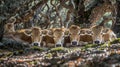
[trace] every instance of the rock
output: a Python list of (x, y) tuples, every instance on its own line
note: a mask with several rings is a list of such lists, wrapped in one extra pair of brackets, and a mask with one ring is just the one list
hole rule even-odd
[(11, 50), (14, 51), (12, 50), (17, 50), (26, 49), (24, 48), (29, 47), (29, 44), (27, 44), (20, 42), (16, 41), (12, 39), (3, 38), (2, 42), (4, 45), (3, 49)]
[(4, 44), (0, 42), (0, 48), (1, 50), (4, 46)]

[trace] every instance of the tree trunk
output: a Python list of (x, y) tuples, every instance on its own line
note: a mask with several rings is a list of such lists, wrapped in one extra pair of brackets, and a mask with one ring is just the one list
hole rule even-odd
[(1, 22), (0, 23), (0, 42), (2, 40), (4, 33), (4, 28), (5, 22), (3, 21)]
[(113, 27), (114, 28), (112, 28), (115, 33), (115, 35), (116, 33), (119, 38), (120, 36), (120, 7), (119, 9), (120, 5), (120, 1), (119, 1), (116, 3), (117, 7), (117, 18), (115, 23)]
[(77, 7), (76, 8), (76, 13), (74, 17), (74, 20), (76, 24), (79, 23), (77, 24), (81, 23), (80, 24), (84, 22), (84, 17), (83, 19), (84, 15), (84, 10), (85, 8), (83, 2), (84, 4), (83, 0), (82, 1), (78, 0), (76, 0), (75, 3)]
[(76, 6), (76, 11), (77, 13), (75, 15), (74, 20), (76, 23), (77, 24), (89, 23), (89, 20), (88, 20), (92, 10), (94, 7), (93, 7), (90, 9), (86, 11), (85, 10), (84, 0), (79, 1), (81, 0), (76, 0), (75, 3), (77, 7)]

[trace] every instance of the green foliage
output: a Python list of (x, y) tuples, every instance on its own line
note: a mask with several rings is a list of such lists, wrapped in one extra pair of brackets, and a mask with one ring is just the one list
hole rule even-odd
[(38, 64), (37, 63), (37, 61), (32, 61), (30, 62), (29, 63), (29, 64), (34, 65)]
[(57, 48), (53, 48), (49, 51), (55, 52), (53, 51), (64, 51), (65, 48), (61, 47), (55, 47)]
[(93, 48), (99, 45), (96, 44), (86, 44), (85, 46), (80, 49), (83, 50), (83, 51), (89, 48)]
[(0, 57), (4, 58), (9, 57), (13, 55), (13, 52), (6, 52), (2, 53), (4, 55)]
[(39, 51), (44, 51), (44, 48), (42, 48), (38, 46), (33, 46), (31, 49)]
[(53, 56), (51, 53), (49, 53), (45, 55), (45, 57), (50, 58)]
[(112, 44), (108, 43), (107, 44), (105, 43), (103, 44), (99, 47), (99, 50), (104, 50), (104, 48), (108, 47)]
[(62, 47), (57, 47), (50, 49), (54, 51), (55, 50), (62, 50), (64, 48)]
[(120, 38), (118, 38), (116, 39), (109, 43), (111, 44), (120, 43)]
[(13, 52), (10, 52), (6, 54), (7, 57), (13, 55)]

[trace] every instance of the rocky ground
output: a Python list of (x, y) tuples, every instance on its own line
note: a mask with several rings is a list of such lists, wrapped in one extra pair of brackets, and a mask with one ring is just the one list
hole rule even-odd
[(4, 39), (0, 44), (0, 67), (120, 67), (120, 39), (115, 40), (111, 42), (109, 42), (105, 44), (99, 44), (101, 45), (93, 44), (89, 44), (81, 46), (67, 47), (48, 48), (42, 48), (35, 46), (29, 46), (28, 44), (24, 44), (20, 42), (12, 41), (13, 40), (5, 41), (9, 39)]

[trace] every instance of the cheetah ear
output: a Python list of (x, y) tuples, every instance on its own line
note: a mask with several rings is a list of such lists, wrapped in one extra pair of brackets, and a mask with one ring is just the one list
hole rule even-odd
[(41, 30), (42, 34), (44, 34), (44, 30)]
[(80, 30), (82, 28), (78, 26), (76, 27)]
[(91, 31), (96, 25), (92, 26), (90, 28)]
[(52, 28), (53, 33), (56, 29), (57, 28)]
[(65, 29), (65, 32), (63, 33), (68, 34), (70, 33), (69, 29)]
[(61, 28), (62, 31), (65, 32), (68, 30), (65, 28)]
[(31, 33), (33, 31), (30, 29), (26, 29), (25, 33), (26, 32)]
[(46, 33), (47, 35), (49, 31), (47, 30), (41, 30), (42, 34)]
[(81, 30), (81, 27), (78, 26), (78, 29)]

